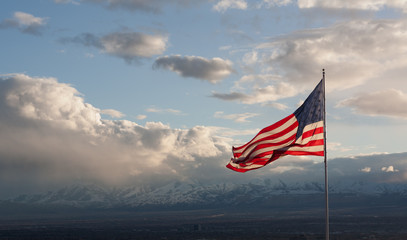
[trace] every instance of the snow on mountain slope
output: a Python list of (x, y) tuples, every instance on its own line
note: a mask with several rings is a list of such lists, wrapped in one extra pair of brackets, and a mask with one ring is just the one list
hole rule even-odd
[[(159, 187), (141, 186), (126, 187), (118, 189), (107, 188), (92, 184), (88, 185), (75, 185), (52, 191), (41, 194), (29, 195), (22, 195), (10, 200), (14, 202), (32, 204), (48, 204), (65, 205), (79, 207), (96, 207), (101, 208), (124, 207), (163, 206), (208, 206), (212, 205), (223, 206), (229, 206), (238, 205), (244, 203), (263, 202), (274, 196), (287, 195), (300, 195), (324, 194), (324, 184), (315, 182), (297, 183), (288, 184), (282, 181), (274, 182), (267, 179), (260, 181), (256, 181), (245, 184), (222, 183), (209, 185), (195, 182), (172, 182)], [(372, 195), (391, 194), (396, 194), (407, 196), (407, 184), (380, 184), (361, 182), (344, 182), (330, 183), (329, 190), (331, 194), (368, 194)]]

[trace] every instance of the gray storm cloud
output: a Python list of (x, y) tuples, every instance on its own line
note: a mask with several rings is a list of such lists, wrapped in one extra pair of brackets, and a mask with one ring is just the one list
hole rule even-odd
[[(407, 3), (403, 0), (360, 0), (356, 1), (352, 0), (332, 0), (328, 1), (322, 0), (300, 0), (296, 1), (292, 0), (258, 0), (254, 1), (240, 0), (219, 0), (214, 2), (213, 9), (214, 11), (224, 12), (229, 9), (233, 9), (246, 10), (251, 8), (249, 7), (254, 7), (258, 8), (265, 7), (269, 8), (279, 6), (284, 6), (292, 4), (296, 4), (301, 9), (308, 9), (317, 8), (338, 10), (342, 9), (368, 11), (378, 11), (385, 8), (393, 8), (400, 9), (405, 13), (407, 10)], [(101, 5), (109, 9), (121, 9), (131, 11), (142, 11), (159, 13), (165, 4), (172, 4), (180, 6), (187, 6), (199, 3), (199, 0), (76, 0), (78, 1), (70, 0), (54, 0), (55, 3), (73, 3), (77, 4), (80, 2), (87, 2)]]
[(208, 81), (212, 83), (216, 83), (227, 77), (234, 72), (231, 61), (218, 58), (207, 59), (202, 57), (196, 56), (187, 56), (174, 55), (170, 56), (165, 56), (157, 58), (154, 64), (153, 68), (161, 68), (169, 70), (175, 72), (183, 77), (191, 77), (199, 79)]
[(36, 17), (34, 15), (27, 13), (19, 11), (13, 13), (13, 18), (11, 18), (5, 19), (0, 22), (0, 29), (9, 28), (15, 28), (19, 30), (23, 33), (25, 33), (35, 35), (41, 35), (45, 25), (46, 25), (46, 18)]
[(71, 0), (54, 0), (55, 3), (72, 3), (81, 2), (98, 4), (112, 10), (119, 9), (130, 11), (141, 11), (148, 12), (159, 13), (164, 5), (169, 4), (174, 4), (180, 6), (190, 6), (188, 5), (199, 3), (199, 0), (79, 0), (75, 1)]
[(167, 42), (168, 38), (166, 36), (157, 34), (152, 35), (136, 32), (113, 32), (100, 37), (90, 33), (84, 33), (74, 37), (60, 39), (60, 42), (65, 43), (75, 43), (83, 45), (87, 47), (94, 47), (106, 54), (124, 59), (127, 63), (136, 62), (141, 59), (153, 57), (153, 56), (162, 54), (167, 49)]

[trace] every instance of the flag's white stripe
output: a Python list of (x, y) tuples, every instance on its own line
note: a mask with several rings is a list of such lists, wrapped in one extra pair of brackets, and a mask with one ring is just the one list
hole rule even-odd
[[(280, 132), (287, 128), (296, 122), (298, 120), (294, 117), (296, 116), (294, 114), (289, 120), (282, 125), (270, 131), (260, 134), (253, 139), (248, 143), (247, 142), (246, 149), (251, 144), (254, 142)], [(245, 151), (245, 148), (240, 148), (242, 149), (237, 149), (233, 152), (238, 153)]]
[[(277, 146), (265, 147), (255, 151), (254, 152), (250, 154), (250, 157), (246, 160), (250, 160), (257, 157), (259, 155), (263, 153), (279, 149), (289, 146), (294, 142), (292, 141)], [(262, 156), (262, 158), (266, 157), (267, 156)], [(242, 158), (242, 156), (238, 158)]]
[(304, 127), (303, 132), (305, 132), (316, 128), (323, 127), (323, 121), (319, 121), (314, 123), (309, 124)]
[[(324, 151), (324, 146), (322, 145), (316, 145), (318, 146), (302, 147), (288, 147), (279, 149), (279, 150), (286, 151), (309, 152), (311, 153), (314, 152), (319, 152)], [(255, 164), (251, 163), (250, 161), (252, 158), (249, 161), (248, 159), (249, 162), (243, 163), (246, 165), (242, 166), (231, 161), (230, 162), (229, 164), (234, 167), (240, 169), (252, 169), (259, 168), (265, 166), (262, 164)], [(268, 159), (274, 154), (272, 153), (271, 153), (261, 157), (261, 158)]]
[[(278, 149), (277, 150), (282, 151), (288, 151), (307, 152), (317, 152), (324, 151), (324, 146), (322, 145), (318, 145), (314, 146), (302, 147), (295, 146), (291, 147), (287, 147)], [(257, 157), (257, 155), (258, 155), (265, 152), (270, 151), (276, 150), (276, 149), (277, 148), (272, 149), (271, 147), (269, 148), (265, 148), (255, 152), (257, 154), (252, 154), (250, 158), (246, 159), (246, 161), (249, 161)], [(272, 153), (263, 156), (260, 158), (270, 158), (273, 154), (273, 152), (270, 152)], [(249, 163), (251, 162), (244, 163), (248, 165), (251, 164)], [(243, 158), (241, 158), (236, 159), (239, 160)]]
[[(265, 140), (258, 142), (255, 144), (253, 144), (244, 151), (240, 157), (245, 157), (250, 154), (250, 153), (254, 148), (260, 144), (266, 144), (277, 143), (288, 139), (297, 133), (297, 128), (296, 128), (282, 136), (281, 137), (270, 140)], [(288, 145), (286, 144), (279, 144), (281, 145), (273, 146), (274, 149), (277, 149)]]
[[(282, 137), (281, 137), (276, 141), (276, 139), (272, 140), (267, 140), (259, 142), (250, 146), (240, 157), (236, 159), (236, 161), (240, 161), (245, 159), (247, 161), (251, 160), (255, 158), (260, 154), (271, 151), (279, 149), (285, 151), (287, 150), (292, 151), (298, 151), (295, 149), (299, 149), (299, 151), (307, 152), (308, 151), (312, 152), (317, 151), (322, 151), (320, 150), (314, 150), (310, 147), (314, 147), (316, 146), (302, 147), (297, 147), (299, 146), (288, 148), (286, 147), (292, 144), (292, 142), (288, 142), (280, 145), (262, 148), (251, 153), (251, 152), (254, 148), (260, 144), (274, 143), (279, 141), (283, 141)], [(308, 137), (299, 142), (298, 141), (295, 143), (305, 145), (314, 140), (322, 140), (324, 137), (323, 133), (319, 133)], [(306, 126), (308, 130), (312, 130), (311, 125), (316, 126), (321, 126), (322, 120), (321, 122), (317, 122), (317, 124), (310, 124)], [(291, 135), (296, 133), (297, 129), (296, 127), (294, 130), (284, 136), (285, 139), (288, 139)], [(285, 137), (289, 134), (290, 134), (289, 137)], [(267, 156), (262, 156), (263, 159)]]
[(314, 146), (302, 147), (297, 146), (289, 147), (280, 149), (278, 150), (286, 151), (290, 151), (307, 152), (315, 152), (324, 151), (324, 145), (318, 145)]
[[(285, 140), (290, 138), (291, 137), (296, 134), (298, 128), (296, 126), (296, 128), (282, 136), (271, 140), (264, 140), (251, 145), (247, 148), (245, 150), (239, 158), (244, 158), (249, 155), (252, 150), (257, 146), (260, 144), (277, 143)], [(271, 147), (270, 148), (276, 149), (287, 146), (293, 143), (292, 142), (291, 140), (290, 142), (286, 143)], [(234, 152), (236, 152), (235, 150)], [(294, 138), (295, 140), (295, 137)]]
[[(295, 151), (295, 149), (300, 149), (300, 150), (305, 152), (309, 151), (314, 152), (313, 147), (318, 147), (322, 146), (322, 151), (323, 149), (323, 145), (310, 146), (306, 147), (297, 146), (289, 147), (292, 143), (293, 142), (287, 142), (289, 143), (282, 144), (278, 146), (275, 146), (262, 148), (258, 150), (251, 153), (249, 158), (246, 159), (249, 160), (250, 160), (257, 157), (259, 155), (263, 153), (271, 151), (280, 149), (282, 150), (286, 150)], [(323, 138), (323, 133), (319, 134), (317, 134), (311, 137), (310, 137), (306, 139), (315, 140), (322, 140)], [(242, 155), (241, 157), (237, 158), (240, 160), (244, 158)], [(266, 156), (262, 156), (263, 159)], [(309, 142), (308, 140), (307, 143)], [(316, 150), (319, 151), (321, 150)]]
[[(319, 121), (319, 122), (312, 123), (305, 126), (302, 133), (303, 134), (305, 132), (316, 129), (317, 128), (323, 127), (323, 121)], [(310, 136), (306, 138), (302, 138), (302, 135), (297, 139), (296, 143), (299, 144), (306, 144), (310, 141), (312, 140), (316, 140), (318, 138), (312, 138), (316, 135), (320, 135), (319, 134), (315, 134), (315, 135)], [(309, 139), (310, 138), (312, 139)]]
[[(278, 132), (273, 130), (265, 133), (258, 135), (262, 137), (256, 137), (255, 140), (250, 141), (250, 144), (247, 144), (246, 147), (240, 149), (236, 149), (232, 152), (237, 153), (241, 153), (248, 150), (248, 149), (252, 149), (254, 144), (254, 146), (261, 143), (274, 143), (284, 141), (282, 140), (287, 139), (287, 135), (291, 136), (293, 131), (297, 132), (298, 127), (297, 127), (284, 135), (277, 138), (266, 140), (261, 141), (261, 139), (263, 139), (275, 134), (279, 133), (283, 131), (287, 128), (291, 126), (296, 123), (295, 116), (292, 122), (290, 119), (290, 121), (286, 123), (291, 123), (289, 124), (284, 124), (284, 129), (279, 129), (279, 131)], [(256, 141), (260, 141), (261, 142), (256, 142)]]
[(303, 138), (299, 138), (296, 142), (296, 144), (302, 145), (306, 145), (307, 144), (311, 141), (316, 140), (320, 140), (324, 138), (324, 134), (322, 133), (318, 133), (320, 134), (315, 134), (306, 138), (302, 139)]

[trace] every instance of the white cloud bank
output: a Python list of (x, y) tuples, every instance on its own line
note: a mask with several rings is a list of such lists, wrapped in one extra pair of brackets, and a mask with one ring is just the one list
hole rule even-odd
[(407, 95), (401, 91), (394, 89), (386, 89), (380, 91), (368, 93), (363, 93), (358, 96), (346, 99), (338, 103), (337, 107), (349, 107), (353, 109), (356, 113), (361, 114), (372, 116), (383, 116), (407, 119)]
[(406, 21), (394, 20), (358, 20), (339, 23), (326, 28), (312, 29), (295, 32), (258, 45), (256, 50), (261, 55), (259, 59), (261, 64), (271, 67), (271, 72), (285, 76), (292, 83), (303, 85), (308, 82), (314, 82), (321, 77), (321, 68), (327, 69), (329, 79), (328, 90), (340, 90), (358, 86), (394, 68), (407, 65), (404, 56), (407, 50), (404, 43), (407, 39), (407, 35), (404, 30), (407, 26)]
[[(225, 138), (217, 137), (211, 127), (197, 126), (190, 129), (172, 129), (167, 125), (157, 122), (147, 122), (144, 127), (128, 120), (107, 120), (101, 118), (101, 113), (106, 112), (86, 103), (77, 90), (67, 84), (59, 83), (55, 78), (46, 78), (32, 77), (22, 74), (3, 76), (0, 82), (0, 108), (3, 113), (0, 117), (0, 129), (2, 133), (0, 137), (0, 181), (12, 184), (55, 184), (66, 181), (73, 181), (77, 179), (88, 179), (111, 183), (120, 183), (128, 180), (139, 181), (149, 176), (157, 174), (163, 178), (168, 177), (182, 179), (194, 173), (195, 165), (205, 163), (220, 169), (226, 162), (227, 157), (221, 156), (230, 150), (230, 146)], [(109, 115), (120, 113), (114, 110), (108, 110)]]
[[(399, 84), (405, 81), (401, 69), (407, 69), (407, 62), (406, 58), (407, 50), (406, 44), (407, 40), (407, 21), (403, 19), (389, 20), (357, 20), (338, 23), (327, 27), (303, 30), (272, 38), (265, 42), (259, 44), (252, 50), (243, 54), (242, 63), (252, 71), (261, 72), (262, 74), (244, 76), (231, 87), (230, 92), (224, 93), (215, 92), (211, 96), (228, 101), (236, 101), (246, 104), (266, 104), (297, 95), (311, 90), (322, 77), (322, 69), (326, 68), (327, 82), (327, 91), (334, 94), (340, 91), (354, 88), (380, 84), (385, 79), (394, 84)], [(356, 109), (371, 114), (396, 115), (402, 115), (406, 112), (400, 109), (390, 112), (405, 103), (404, 93), (395, 93), (390, 99), (397, 100), (397, 104), (386, 110), (389, 101), (379, 103), (376, 109), (371, 106), (360, 106), (354, 101), (349, 100), (341, 105), (352, 106)], [(392, 93), (388, 91), (379, 93), (384, 96)], [(246, 84), (245, 88), (241, 87), (242, 84)], [(360, 97), (367, 98), (368, 94)]]

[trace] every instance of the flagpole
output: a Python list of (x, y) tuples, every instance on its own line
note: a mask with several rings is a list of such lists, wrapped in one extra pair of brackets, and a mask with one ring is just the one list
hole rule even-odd
[(326, 220), (325, 239), (328, 240), (329, 240), (329, 213), (328, 194), (328, 181), (327, 162), (327, 152), (326, 148), (327, 144), (326, 139), (326, 110), (325, 91), (325, 69), (322, 69), (323, 78), (324, 98), (324, 116), (323, 120), (324, 130), (324, 159), (325, 179), (325, 216)]

